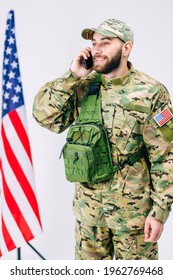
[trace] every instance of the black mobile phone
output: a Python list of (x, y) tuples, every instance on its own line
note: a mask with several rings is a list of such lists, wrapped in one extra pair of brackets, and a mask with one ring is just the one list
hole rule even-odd
[(90, 57), (89, 55), (88, 59), (84, 59), (83, 64), (84, 62), (84, 66), (87, 70), (90, 69), (93, 65), (93, 61), (91, 53), (90, 52)]

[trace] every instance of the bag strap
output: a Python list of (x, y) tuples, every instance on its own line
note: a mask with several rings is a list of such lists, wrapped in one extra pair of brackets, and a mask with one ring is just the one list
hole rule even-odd
[(132, 165), (136, 162), (140, 160), (139, 159), (143, 157), (145, 153), (146, 153), (145, 148), (143, 145), (137, 152), (127, 158), (127, 160), (122, 161), (118, 163), (119, 164), (113, 166), (114, 170), (114, 172), (115, 172), (124, 168), (126, 164), (131, 165)]
[(102, 120), (101, 109), (100, 87), (101, 85), (101, 74), (98, 74), (90, 85), (87, 93), (82, 102), (80, 113), (79, 115), (76, 123), (78, 124), (85, 123), (90, 123), (103, 124)]

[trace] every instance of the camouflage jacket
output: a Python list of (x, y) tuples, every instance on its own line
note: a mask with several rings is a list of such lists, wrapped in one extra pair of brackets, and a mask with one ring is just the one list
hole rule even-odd
[[(82, 184), (76, 183), (76, 190), (73, 202), (74, 210), (77, 219), (88, 225), (108, 226), (115, 229), (126, 230), (139, 229), (143, 228), (146, 216), (151, 215), (160, 221), (165, 222), (169, 214), (173, 200), (173, 118), (166, 120), (162, 127), (158, 123), (163, 114), (162, 111), (168, 108), (172, 115), (173, 109), (170, 100), (169, 93), (163, 85), (154, 79), (143, 73), (134, 69), (132, 65), (129, 71), (124, 77), (113, 79), (108, 79), (102, 76), (101, 94), (102, 106), (102, 113), (103, 121), (108, 133), (113, 161), (116, 164), (139, 150), (144, 144), (146, 148), (146, 154), (137, 162), (132, 165), (134, 166), (127, 165), (121, 170), (115, 173), (113, 180), (97, 184)], [(69, 70), (62, 77), (48, 83), (43, 86), (35, 97), (33, 108), (33, 116), (40, 125), (56, 133), (60, 133), (70, 126), (74, 121), (79, 113), (81, 101), (89, 86), (96, 75), (94, 71), (87, 76), (82, 78), (75, 78)], [(157, 115), (157, 121), (154, 119)], [(148, 157), (149, 161), (145, 159)]]

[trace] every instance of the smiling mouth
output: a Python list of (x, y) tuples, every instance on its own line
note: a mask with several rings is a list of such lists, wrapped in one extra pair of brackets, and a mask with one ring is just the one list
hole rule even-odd
[(106, 59), (102, 57), (95, 57), (94, 61), (96, 62), (94, 63), (100, 63), (104, 61)]

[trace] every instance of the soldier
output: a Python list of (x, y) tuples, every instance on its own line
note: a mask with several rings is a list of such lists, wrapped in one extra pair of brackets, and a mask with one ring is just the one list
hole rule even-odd
[[(133, 31), (124, 22), (113, 19), (108, 19), (95, 28), (82, 30), (82, 38), (92, 41), (92, 46), (84, 48), (74, 59), (69, 69), (63, 76), (45, 84), (35, 97), (33, 108), (33, 116), (40, 125), (56, 133), (61, 133), (72, 124), (78, 115), (81, 102), (91, 83), (98, 73), (101, 73), (102, 81), (100, 92), (101, 98), (103, 122), (108, 134), (113, 162), (116, 165), (127, 160), (144, 146), (146, 152), (132, 165), (126, 163), (114, 175), (113, 179), (98, 184), (84, 183), (86, 184), (77, 183), (73, 205), (76, 218), (76, 242), (75, 251), (76, 259), (87, 260), (109, 260), (114, 258), (118, 259), (139, 260), (158, 259), (158, 249), (157, 242), (163, 230), (163, 226), (169, 215), (173, 198), (173, 109), (167, 89), (159, 82), (145, 74), (135, 69), (128, 59), (132, 49), (134, 40)], [(92, 55), (94, 65), (89, 69), (85, 69), (82, 58), (87, 59)]]

